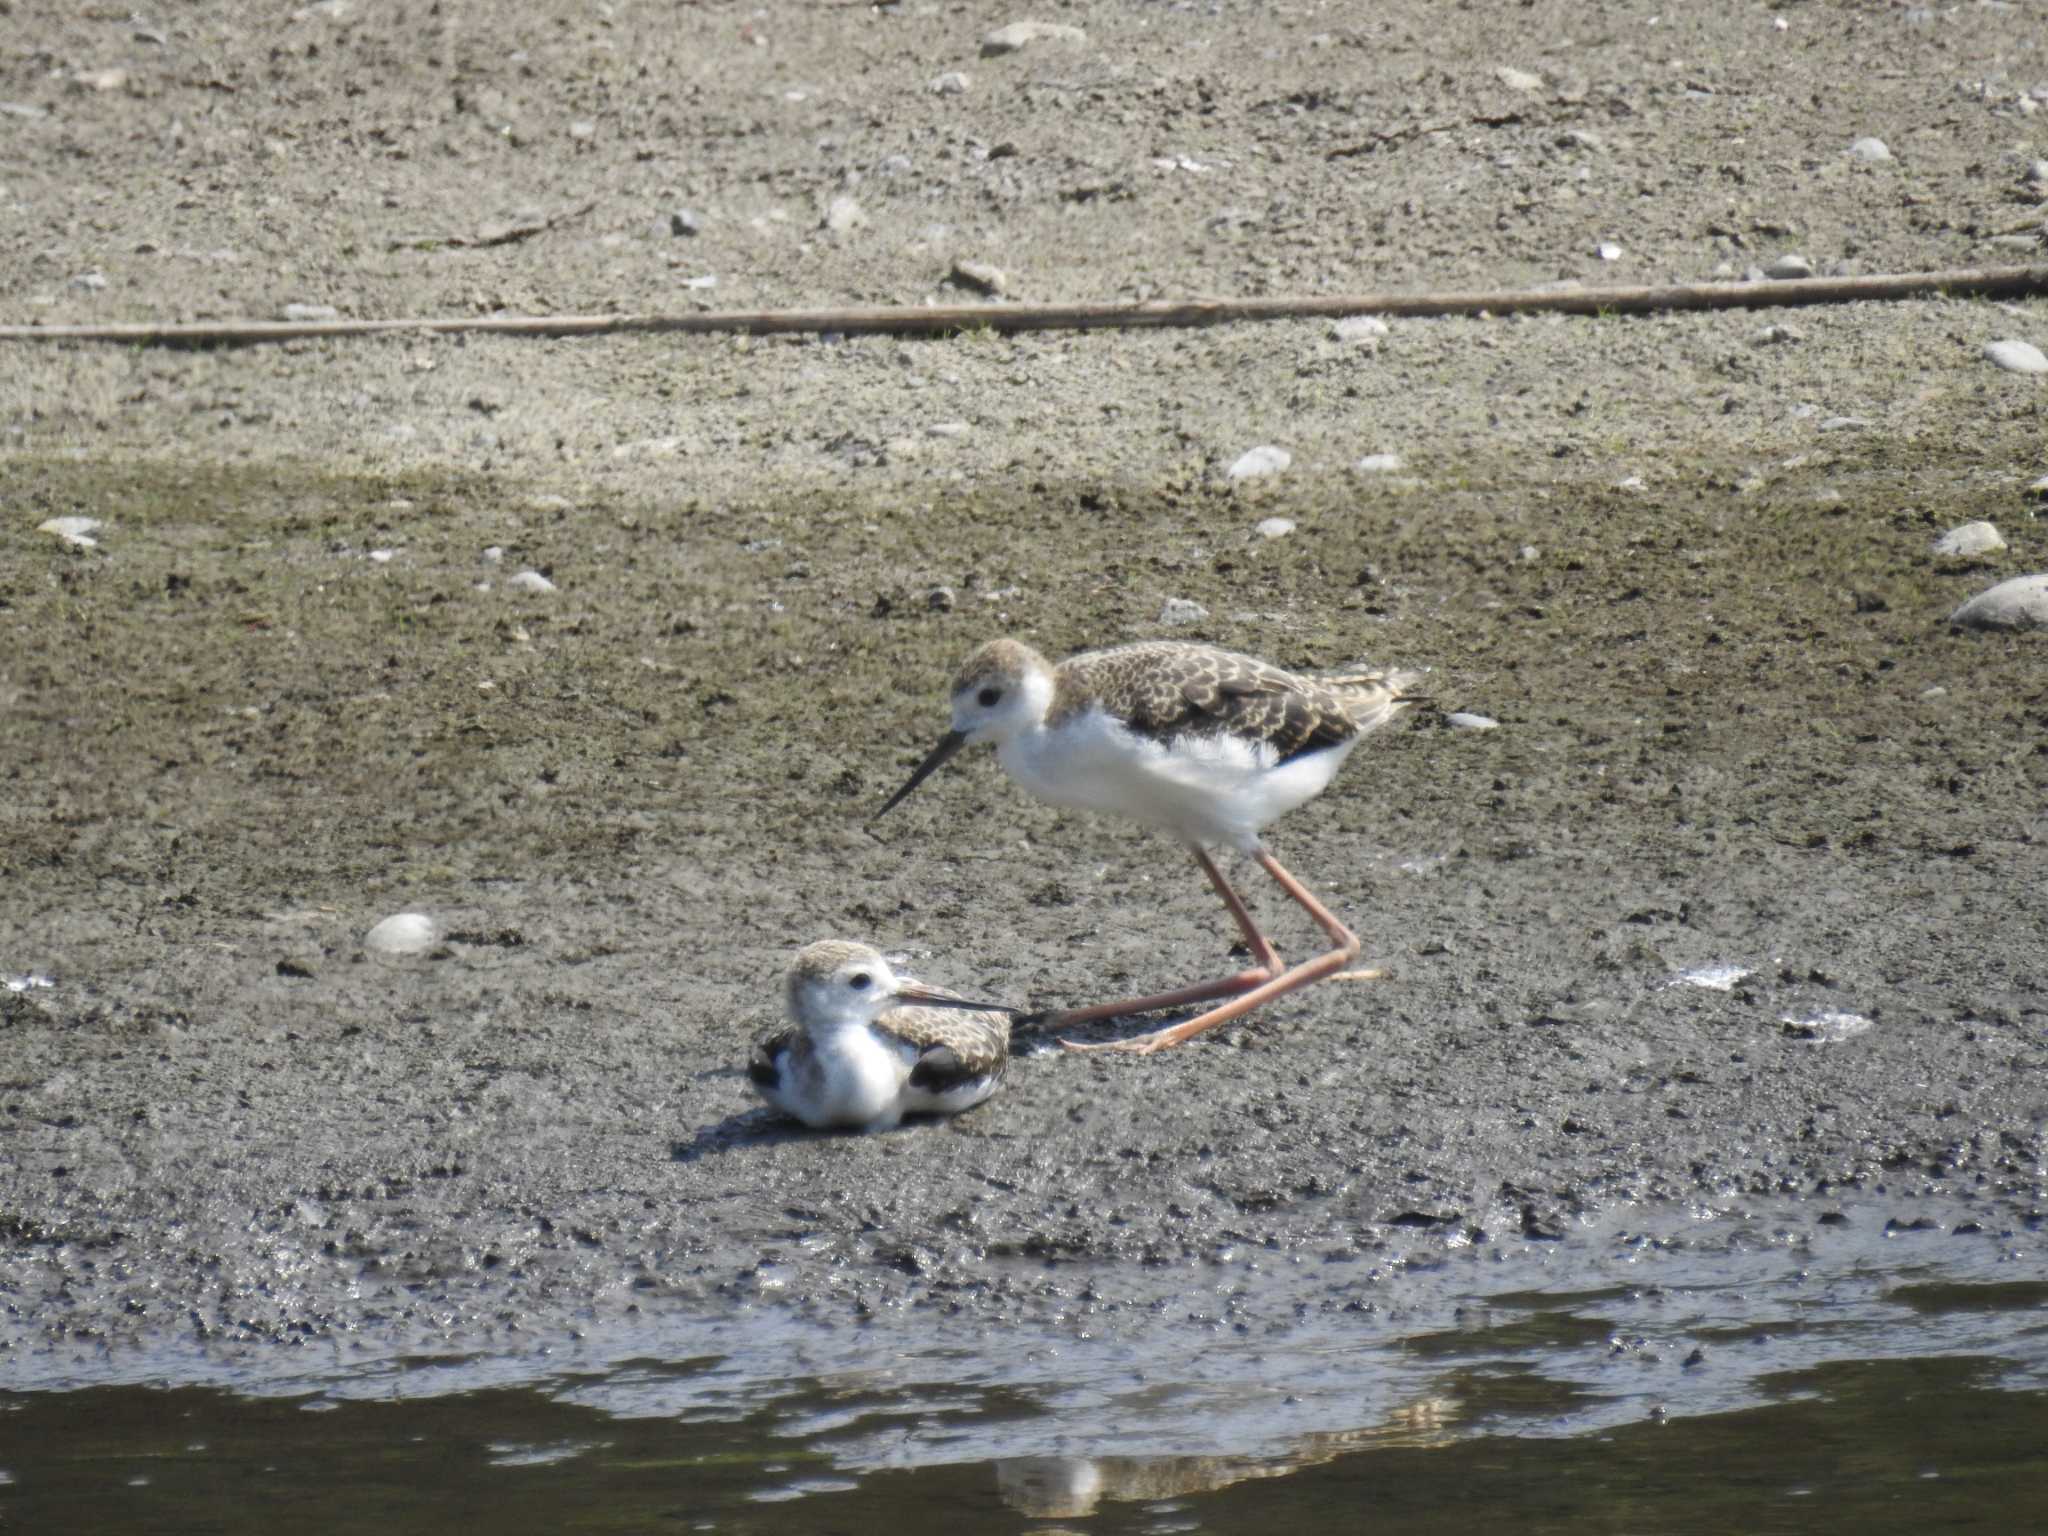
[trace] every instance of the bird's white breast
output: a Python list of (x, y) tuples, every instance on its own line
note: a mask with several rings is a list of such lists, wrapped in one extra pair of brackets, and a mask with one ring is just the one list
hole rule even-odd
[(809, 1052), (794, 1053), (779, 1105), (812, 1127), (849, 1126), (883, 1129), (898, 1123), (904, 1111), (903, 1093), (915, 1052), (910, 1046), (863, 1026), (825, 1030), (812, 1037)]
[(1227, 844), (1247, 851), (1256, 845), (1260, 828), (1324, 790), (1358, 738), (1281, 763), (1267, 742), (1226, 733), (1181, 735), (1169, 744), (1138, 733), (1097, 707), (1069, 717), (1056, 726), (1022, 733), (998, 748), (1003, 767), (1029, 792), (1052, 803), (1121, 815), (1197, 842)]

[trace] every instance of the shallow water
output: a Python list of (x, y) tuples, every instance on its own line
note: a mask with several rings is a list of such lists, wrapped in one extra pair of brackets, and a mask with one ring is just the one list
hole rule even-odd
[[(821, 1328), (770, 1304), (721, 1321), (668, 1315), (522, 1354), (406, 1361), (326, 1346), (225, 1353), (175, 1347), (113, 1357), (83, 1350), (12, 1362), (0, 1407), (0, 1516), (23, 1529), (273, 1530), (292, 1518), (329, 1530), (429, 1528), (480, 1518), (497, 1530), (683, 1530), (1027, 1528), (1050, 1516), (1109, 1531), (1235, 1530), (1280, 1519), (1294, 1529), (1356, 1529), (1363, 1519), (1423, 1532), (1497, 1518), (1521, 1530), (1919, 1530), (1967, 1524), (2022, 1530), (2048, 1506), (2048, 1290), (2029, 1233), (1904, 1229), (1852, 1207), (1812, 1233), (1719, 1219), (1651, 1235), (1616, 1229), (1484, 1264), (1418, 1264), (1376, 1276), (1354, 1314), (1228, 1325), (1161, 1317), (1109, 1339), (980, 1331), (957, 1325)], [(1240, 1287), (1282, 1299), (1280, 1277)]]

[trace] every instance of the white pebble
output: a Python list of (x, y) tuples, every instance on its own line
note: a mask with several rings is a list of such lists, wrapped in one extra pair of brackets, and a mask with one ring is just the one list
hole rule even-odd
[(1165, 600), (1158, 621), (1166, 626), (1182, 626), (1199, 622), (1209, 615), (1205, 607), (1191, 600), (1177, 597)]
[(502, 560), (504, 552), (501, 546), (489, 546), (482, 551), (481, 558), (488, 563), (496, 563)]
[(1799, 1015), (1781, 1015), (1781, 1022), (1790, 1031), (1819, 1043), (1839, 1043), (1863, 1034), (1873, 1027), (1873, 1020), (1861, 1015), (1834, 1009), (1822, 1009)]
[(1259, 522), (1254, 530), (1261, 536), (1268, 539), (1282, 538), (1292, 533), (1297, 526), (1294, 521), (1283, 517), (1270, 517)]
[(971, 429), (969, 423), (962, 421), (933, 422), (926, 427), (927, 435), (943, 438), (960, 438), (968, 435)]
[(2044, 476), (2030, 484), (2027, 488), (2027, 494), (2038, 500), (2048, 500), (2048, 476)]
[(823, 228), (836, 233), (847, 233), (867, 223), (866, 214), (856, 199), (844, 194), (830, 199), (822, 222)]
[(282, 308), (282, 316), (285, 321), (303, 323), (336, 321), (339, 317), (339, 311), (335, 306), (323, 304), (289, 303)]
[(506, 587), (534, 594), (547, 594), (557, 592), (557, 587), (549, 578), (535, 570), (528, 569), (518, 573), (507, 580)]
[(50, 519), (38, 525), (37, 531), (53, 535), (66, 543), (77, 547), (90, 548), (97, 546), (98, 540), (91, 535), (102, 526), (98, 520), (81, 516), (65, 516)]
[(1292, 458), (1288, 451), (1273, 445), (1260, 445), (1249, 450), (1238, 458), (1227, 471), (1228, 478), (1235, 481), (1278, 474), (1291, 466)]
[(414, 912), (402, 912), (385, 918), (370, 929), (363, 940), (365, 948), (375, 953), (390, 955), (410, 955), (423, 953), (434, 947), (440, 936), (438, 925), (429, 916)]
[(1624, 255), (1623, 249), (1619, 244), (1612, 242), (1600, 242), (1595, 249), (1595, 254), (1601, 261), (1612, 262), (1619, 261)]
[(1511, 66), (1501, 66), (1494, 71), (1495, 78), (1509, 90), (1526, 93), (1541, 90), (1545, 83), (1541, 75), (1518, 69)]
[(1487, 731), (1499, 728), (1501, 722), (1491, 717), (1476, 713), (1459, 711), (1448, 713), (1445, 717), (1446, 723), (1454, 729), (1476, 731)]
[(1004, 295), (1008, 287), (1008, 276), (1003, 270), (989, 263), (966, 259), (955, 259), (950, 270), (949, 279), (955, 283), (992, 296)]
[(1703, 989), (1727, 992), (1732, 991), (1735, 985), (1752, 973), (1749, 969), (1735, 964), (1725, 963), (1699, 966), (1679, 972), (1673, 979), (1673, 985), (1687, 985)]
[(1987, 521), (1974, 521), (1949, 530), (1934, 542), (1933, 551), (1937, 556), (1951, 558), (1967, 558), (2006, 550), (2007, 545), (1994, 525)]
[(971, 78), (968, 74), (958, 71), (948, 71), (933, 78), (928, 84), (928, 89), (931, 93), (941, 95), (959, 95), (969, 91), (971, 84)]
[(1389, 334), (1389, 325), (1377, 316), (1359, 315), (1344, 318), (1335, 322), (1332, 331), (1334, 338), (1341, 342), (1360, 344), (1372, 342)]
[(1851, 156), (1865, 162), (1874, 164), (1888, 162), (1893, 158), (1887, 145), (1883, 140), (1872, 136), (1857, 138), (1850, 146), (1848, 151)]
[(1984, 356), (2001, 368), (2017, 373), (2028, 374), (2048, 373), (2048, 359), (2037, 346), (2024, 340), (2006, 339), (1988, 343), (1983, 350)]
[(367, 557), (371, 562), (382, 563), (388, 563), (394, 559), (396, 551), (390, 548), (382, 548), (369, 551)]
[(1974, 596), (1950, 614), (1949, 623), (1979, 629), (2019, 629), (2048, 628), (2048, 572), (2010, 578)]
[(982, 39), (980, 51), (985, 56), (993, 57), (1017, 51), (1038, 42), (1085, 43), (1086, 35), (1082, 29), (1068, 25), (1030, 21), (1013, 23), (990, 32)]
[(1763, 269), (1766, 277), (1779, 280), (1808, 278), (1813, 276), (1814, 269), (1810, 261), (1802, 255), (1795, 253), (1787, 253), (1776, 258)]
[(1404, 461), (1398, 453), (1390, 452), (1381, 452), (1361, 457), (1354, 466), (1358, 472), (1370, 474), (1395, 473), (1404, 468)]

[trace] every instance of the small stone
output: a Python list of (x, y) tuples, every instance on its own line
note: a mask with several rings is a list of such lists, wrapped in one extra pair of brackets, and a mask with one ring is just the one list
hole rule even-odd
[(572, 140), (587, 141), (594, 139), (597, 131), (597, 124), (591, 120), (574, 120), (569, 126), (568, 133)]
[(1354, 467), (1358, 472), (1370, 474), (1398, 473), (1404, 466), (1404, 461), (1398, 453), (1382, 452), (1363, 456), (1357, 461)]
[(323, 304), (289, 303), (283, 306), (281, 313), (283, 319), (290, 322), (313, 323), (334, 321), (339, 319), (339, 311), (335, 306)]
[(363, 940), (365, 948), (374, 953), (396, 956), (421, 954), (433, 948), (440, 938), (439, 927), (432, 918), (417, 912), (403, 912), (385, 918), (370, 929)]
[(504, 553), (503, 548), (499, 546), (488, 546), (481, 553), (481, 557), (485, 562), (494, 564), (502, 561)]
[(950, 268), (949, 279), (958, 285), (970, 288), (990, 296), (1000, 296), (1008, 290), (1007, 273), (992, 264), (957, 258)]
[(2048, 476), (2044, 476), (2030, 484), (2026, 489), (2026, 494), (2036, 501), (2048, 501)]
[(944, 586), (939, 586), (931, 589), (926, 595), (926, 604), (929, 609), (936, 612), (950, 612), (956, 607), (957, 599), (954, 589)]
[(1872, 164), (1890, 162), (1893, 157), (1886, 143), (1880, 138), (1867, 136), (1856, 139), (1849, 147), (1848, 153), (1858, 160)]
[(1868, 418), (1856, 416), (1832, 416), (1824, 419), (1818, 423), (1817, 430), (1823, 432), (1857, 431), (1867, 429), (1871, 424)]
[(1802, 279), (1814, 276), (1814, 269), (1810, 261), (1802, 255), (1795, 253), (1786, 253), (1771, 261), (1763, 270), (1766, 278), (1778, 280)]
[(1494, 76), (1503, 85), (1516, 92), (1528, 93), (1542, 90), (1545, 84), (1543, 76), (1507, 66), (1494, 69)]
[(528, 569), (517, 573), (506, 581), (507, 588), (538, 595), (543, 595), (556, 592), (558, 588), (550, 579), (536, 570)]
[(92, 270), (75, 276), (70, 280), (71, 286), (94, 292), (104, 290), (108, 285), (108, 280), (102, 271)]
[(672, 235), (679, 238), (695, 237), (702, 231), (702, 219), (699, 213), (687, 206), (674, 210), (669, 217), (669, 228)]
[(1292, 458), (1288, 451), (1273, 445), (1260, 445), (1245, 452), (1227, 470), (1227, 479), (1238, 481), (1275, 475), (1291, 466)]
[(968, 74), (958, 71), (948, 71), (933, 78), (926, 87), (930, 93), (943, 96), (960, 95), (966, 93), (971, 87), (971, 78)]
[(1168, 626), (1183, 626), (1199, 622), (1209, 616), (1206, 608), (1191, 600), (1176, 597), (1167, 599), (1163, 605), (1159, 617), (1159, 623)]
[(1933, 551), (1936, 556), (1946, 558), (1972, 558), (2005, 550), (2007, 545), (1995, 526), (1987, 521), (1973, 521), (1949, 530), (1934, 542)]
[(984, 57), (994, 57), (1014, 52), (1038, 43), (1055, 42), (1078, 45), (1086, 43), (1086, 34), (1082, 29), (1068, 25), (1029, 21), (1010, 24), (985, 34), (979, 50)]
[(1283, 517), (1270, 517), (1259, 522), (1255, 527), (1255, 532), (1265, 539), (1277, 539), (1285, 537), (1295, 531), (1297, 525), (1294, 521)]
[(76, 84), (86, 89), (98, 92), (107, 92), (123, 89), (128, 85), (130, 77), (128, 71), (117, 66), (82, 72), (73, 77)]
[(1476, 731), (1487, 731), (1499, 728), (1501, 722), (1491, 717), (1476, 713), (1459, 711), (1446, 714), (1445, 722), (1454, 729)]
[(830, 200), (822, 221), (822, 227), (834, 233), (849, 233), (867, 222), (866, 214), (855, 198), (843, 194)]
[(2048, 572), (2010, 578), (1976, 595), (1956, 609), (1950, 616), (1950, 623), (1970, 628), (2012, 630), (2048, 628)]
[(1357, 315), (1336, 321), (1332, 328), (1332, 336), (1338, 341), (1351, 344), (1370, 344), (1390, 334), (1390, 328), (1384, 320), (1372, 315)]
[(1781, 323), (1774, 323), (1763, 327), (1753, 335), (1752, 342), (1756, 345), (1787, 345), (1799, 343), (1804, 340), (1803, 333), (1792, 326)]
[(928, 424), (926, 431), (928, 435), (941, 438), (956, 439), (967, 436), (971, 429), (970, 424), (964, 421), (947, 421)]
[(2048, 187), (2048, 159), (2037, 159), (2031, 162), (2023, 177), (2024, 181), (2037, 187)]
[(92, 548), (97, 546), (98, 540), (91, 535), (103, 525), (98, 520), (81, 516), (64, 516), (47, 520), (39, 525), (36, 531), (52, 535), (69, 545), (82, 548)]
[(1623, 249), (1619, 244), (1612, 242), (1600, 242), (1595, 249), (1595, 254), (1601, 261), (1612, 262), (1619, 261), (1624, 255)]
[(2024, 340), (2006, 339), (1988, 343), (1983, 350), (1983, 355), (1999, 367), (2008, 371), (2025, 374), (2048, 374), (2048, 359), (2037, 346)]

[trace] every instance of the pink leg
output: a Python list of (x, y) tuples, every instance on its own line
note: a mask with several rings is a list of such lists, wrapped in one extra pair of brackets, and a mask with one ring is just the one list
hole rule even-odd
[(1059, 1013), (1047, 1021), (1050, 1027), (1062, 1029), (1107, 1018), (1176, 1008), (1218, 997), (1246, 992), (1280, 976), (1284, 968), (1279, 954), (1259, 929), (1244, 903), (1206, 851), (1195, 845), (1190, 851), (1230, 911), (1252, 953), (1255, 965), (1231, 976), (1169, 992)]
[(1166, 1049), (1246, 1013), (1268, 1001), (1341, 971), (1360, 952), (1361, 941), (1263, 848), (1252, 855), (1285, 892), (1311, 916), (1331, 940), (1331, 949), (1251, 988), (1233, 1000), (1185, 1022), (1128, 1039), (1090, 1046), (1062, 1040), (1067, 1049), (1079, 1051), (1109, 1050), (1145, 1054)]

